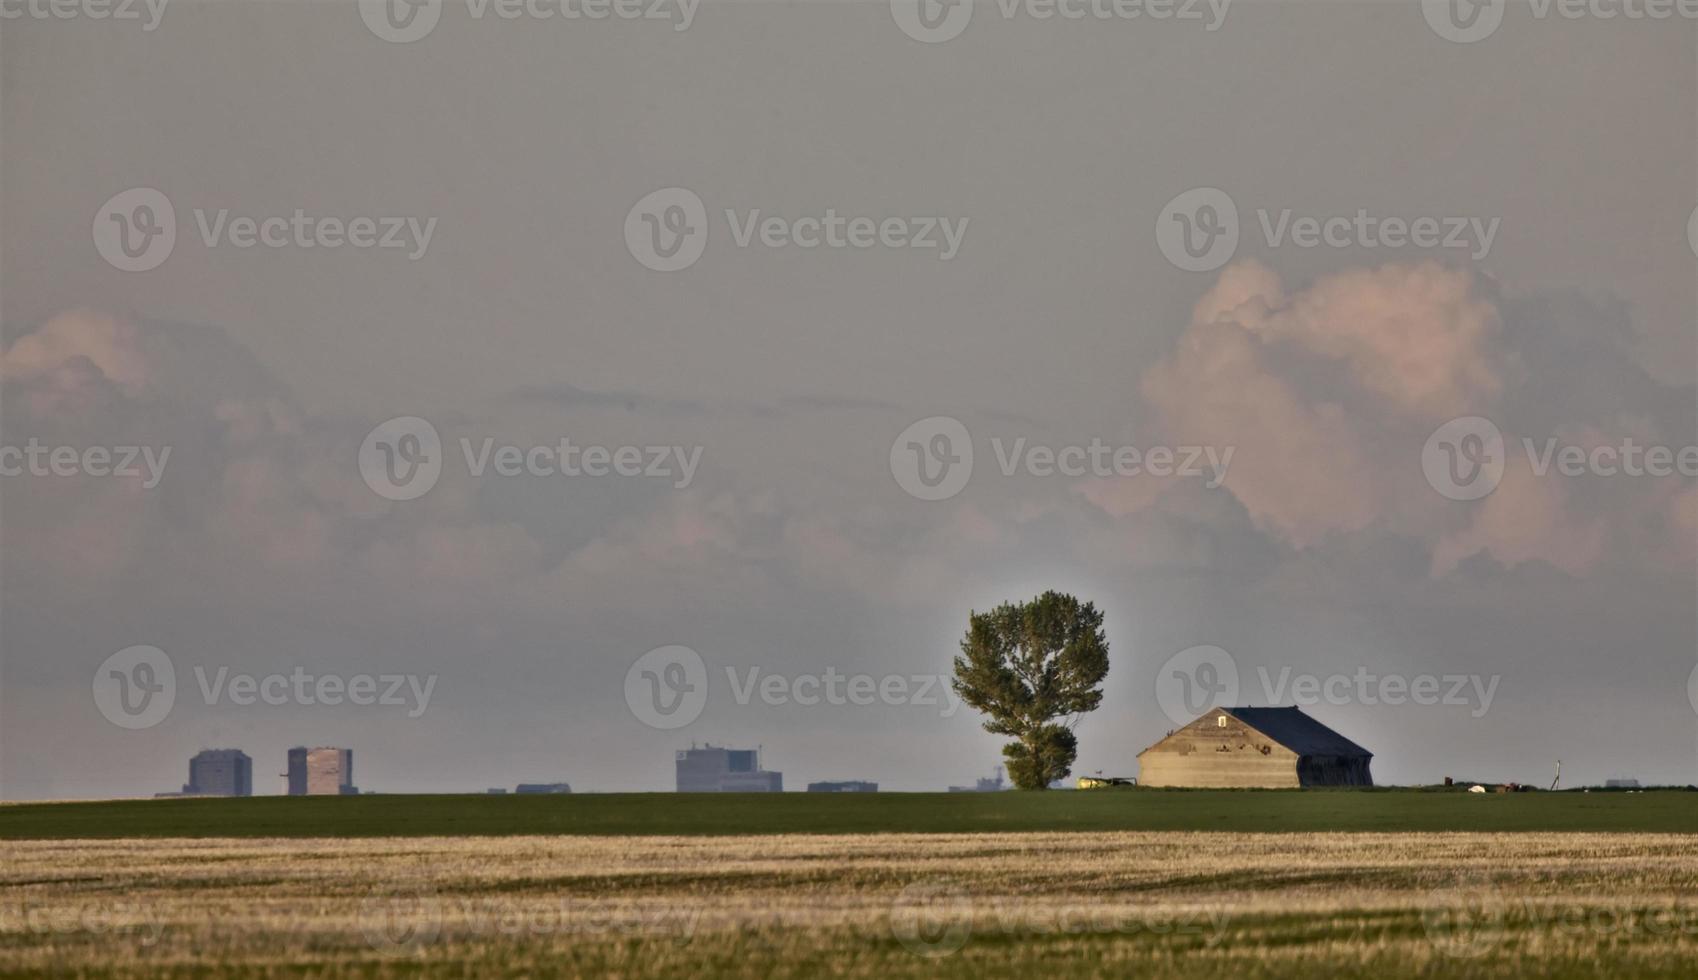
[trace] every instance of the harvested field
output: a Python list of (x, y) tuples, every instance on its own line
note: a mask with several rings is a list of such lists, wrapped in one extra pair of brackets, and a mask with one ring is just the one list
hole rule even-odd
[(1035, 833), (935, 835), (118, 840), (0, 842), (0, 974), (362, 976), (536, 974), (763, 977), (841, 976), (1466, 977), (1691, 977), (1698, 966), (1698, 839), (1681, 834), (1407, 834)]

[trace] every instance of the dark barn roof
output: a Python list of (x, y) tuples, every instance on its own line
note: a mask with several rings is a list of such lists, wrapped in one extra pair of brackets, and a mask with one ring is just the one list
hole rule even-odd
[(1371, 757), (1372, 753), (1305, 714), (1298, 707), (1237, 707), (1221, 709), (1279, 744), (1301, 756), (1358, 756)]

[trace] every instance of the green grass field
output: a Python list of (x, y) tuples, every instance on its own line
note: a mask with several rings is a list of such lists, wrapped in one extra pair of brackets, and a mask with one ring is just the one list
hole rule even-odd
[(314, 837), (576, 835), (689, 835), (1026, 832), (1054, 831), (1405, 832), (1631, 832), (1698, 833), (1698, 792), (1477, 794), (1406, 790), (1341, 791), (1221, 791), (1107, 790), (1036, 793), (946, 794), (589, 794), (556, 796), (396, 795), (143, 800), (0, 805), (0, 839), (84, 839), (134, 837)]

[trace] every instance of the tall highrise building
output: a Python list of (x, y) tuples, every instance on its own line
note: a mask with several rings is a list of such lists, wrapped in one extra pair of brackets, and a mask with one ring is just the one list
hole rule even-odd
[(782, 773), (761, 770), (757, 750), (739, 750), (705, 745), (701, 748), (693, 747), (675, 753), (677, 792), (782, 792)]
[(252, 795), (252, 760), (245, 752), (233, 749), (202, 750), (189, 761), (189, 782), (183, 786), (182, 795), (219, 796), (237, 796), (244, 797)]
[(352, 782), (352, 753), (350, 749), (327, 747), (306, 748), (297, 747), (288, 750), (288, 795), (352, 795), (358, 792)]

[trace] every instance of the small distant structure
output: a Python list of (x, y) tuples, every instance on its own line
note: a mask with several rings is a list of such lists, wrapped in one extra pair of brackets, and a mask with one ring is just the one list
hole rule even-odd
[(869, 781), (825, 781), (823, 782), (812, 782), (807, 785), (807, 792), (814, 793), (878, 793), (878, 783)]
[(739, 750), (705, 744), (698, 748), (693, 743), (690, 749), (677, 751), (675, 759), (676, 791), (681, 793), (732, 792), (782, 792), (782, 773), (761, 769), (758, 750)]
[(252, 797), (252, 760), (245, 752), (235, 749), (212, 749), (199, 752), (189, 761), (189, 780), (180, 791), (155, 794), (156, 798), (213, 796), (218, 797)]
[(1634, 778), (1613, 778), (1605, 780), (1605, 789), (1637, 789), (1641, 788), (1640, 780)]
[(1079, 777), (1077, 781), (1077, 788), (1083, 790), (1108, 788), (1118, 786), (1132, 786), (1137, 784), (1136, 779), (1128, 777), (1116, 777), (1097, 775)]
[(288, 750), (288, 766), (286, 774), (288, 795), (358, 795), (358, 790), (352, 783), (352, 749), (329, 747), (296, 747)]
[(996, 766), (993, 777), (985, 778), (979, 778), (973, 786), (948, 786), (948, 791), (952, 793), (979, 792), (995, 792), (1002, 791), (1005, 787), (1003, 776), (1003, 767)]
[(1140, 785), (1148, 787), (1295, 788), (1331, 786), (1373, 786), (1370, 770), (1372, 753), (1294, 707), (1235, 707), (1214, 709), (1139, 753)]
[(492, 787), (485, 790), (486, 795), (507, 795), (507, 789), (500, 787)]
[(1502, 783), (1488, 783), (1472, 784), (1468, 786), (1467, 792), (1479, 794), (1507, 794), (1533, 792), (1538, 791), (1537, 787), (1513, 781)]
[(515, 793), (521, 795), (569, 794), (573, 791), (569, 784), (564, 782), (556, 782), (554, 783), (522, 783), (517, 785)]

